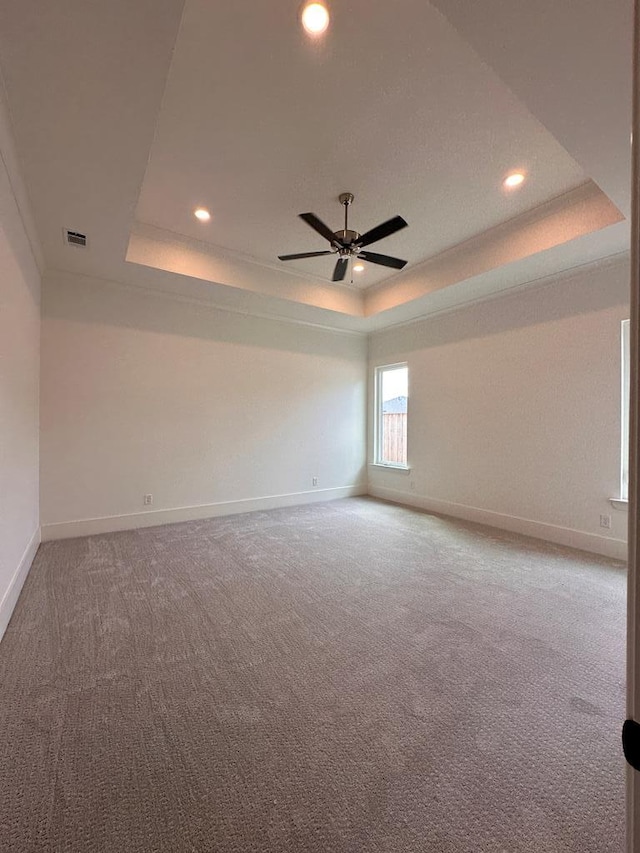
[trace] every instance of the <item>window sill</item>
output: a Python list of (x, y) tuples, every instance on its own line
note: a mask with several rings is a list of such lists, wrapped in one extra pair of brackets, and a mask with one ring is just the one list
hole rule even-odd
[(611, 504), (615, 509), (624, 511), (628, 510), (628, 500), (620, 498), (611, 498), (610, 501)]
[(411, 470), (409, 466), (401, 465), (378, 463), (369, 463), (369, 467), (379, 469), (390, 470), (402, 473), (408, 474)]

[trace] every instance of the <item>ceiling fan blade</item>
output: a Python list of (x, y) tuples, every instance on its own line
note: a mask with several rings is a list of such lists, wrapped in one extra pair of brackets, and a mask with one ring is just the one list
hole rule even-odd
[(278, 256), (279, 260), (284, 261), (322, 256), (334, 254), (334, 252), (328, 250), (326, 251), (311, 252), (292, 254)]
[(344, 280), (346, 273), (348, 265), (348, 258), (339, 258), (334, 269), (332, 280), (336, 282)]
[(396, 216), (381, 224), (367, 232), (355, 241), (353, 245), (363, 247), (382, 239), (408, 226), (408, 223), (400, 216)]
[(376, 264), (397, 269), (402, 269), (409, 262), (394, 257), (370, 252), (360, 252), (357, 258)]
[(315, 214), (309, 212), (298, 215), (303, 220), (318, 233), (331, 243), (337, 245), (341, 245), (340, 242), (326, 224), (321, 221)]

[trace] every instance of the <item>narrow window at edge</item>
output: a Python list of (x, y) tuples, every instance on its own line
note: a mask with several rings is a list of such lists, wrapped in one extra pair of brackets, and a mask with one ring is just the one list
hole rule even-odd
[(376, 368), (376, 377), (375, 444), (376, 450), (375, 463), (394, 467), (407, 467), (407, 428), (408, 406), (408, 364), (396, 364)]
[(628, 471), (629, 449), (629, 406), (630, 384), (630, 320), (623, 320), (621, 326), (621, 362), (622, 366), (621, 375), (621, 482), (620, 492), (621, 499), (628, 500)]

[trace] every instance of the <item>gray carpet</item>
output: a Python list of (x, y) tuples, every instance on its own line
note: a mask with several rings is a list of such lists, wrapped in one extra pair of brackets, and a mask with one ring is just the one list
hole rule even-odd
[(292, 851), (296, 853), (395, 853), (417, 851), (468, 853), (599, 853), (624, 850), (624, 766), (618, 739), (624, 712), (624, 572), (620, 564), (488, 529), (439, 518), (364, 498), (45, 544), (41, 547), (0, 650), (0, 849), (6, 853), (51, 851), (141, 853)]

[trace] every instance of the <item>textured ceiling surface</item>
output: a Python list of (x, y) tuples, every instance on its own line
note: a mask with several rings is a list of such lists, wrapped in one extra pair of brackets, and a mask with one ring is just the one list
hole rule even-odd
[[(349, 220), (360, 233), (399, 212), (411, 225), (377, 248), (418, 263), (580, 184), (586, 179), (580, 167), (483, 62), (440, 13), (423, 0), (405, 0), (392, 4), (372, 4), (359, 0), (336, 7), (331, 29), (320, 47), (304, 37), (289, 3), (257, 5), (250, 16), (241, 4), (212, 4), (203, 0), (190, 0), (185, 10), (136, 215), (138, 220), (274, 264), (278, 254), (324, 249), (327, 245), (295, 215), (313, 210), (336, 231), (341, 225), (343, 212), (337, 201), (340, 191), (356, 194)], [(334, 261), (325, 258), (291, 262), (299, 272), (329, 278)], [(508, 193), (501, 188), (504, 175), (512, 168), (524, 169), (531, 177), (522, 189)], [(366, 287), (390, 276), (391, 270), (370, 265), (357, 281)], [(203, 226), (191, 213), (199, 203), (211, 208), (213, 221)]]
[[(113, 0), (108, 4), (70, 0), (57, 4), (25, 0), (0, 6), (0, 61), (11, 123), (47, 267), (190, 295), (225, 306), (362, 331), (436, 310), (627, 250), (630, 100), (630, 2), (556, 4), (542, 0), (535, 12), (525, 0), (487, 0), (480, 13), (459, 0), (403, 0), (384, 6), (357, 0), (332, 5), (332, 23), (326, 36), (313, 43), (300, 31), (297, 2), (270, 0), (247, 7), (194, 0)], [(339, 192), (355, 193), (349, 224), (361, 232), (398, 213), (410, 226), (369, 248), (409, 260), (402, 273), (369, 264), (353, 284), (331, 284), (333, 257), (281, 263), (277, 254), (325, 249), (324, 241), (296, 215), (312, 210), (335, 229), (343, 226)], [(529, 178), (520, 190), (507, 194), (500, 183), (510, 169), (525, 169)], [(82, 251), (63, 245), (64, 227), (90, 234), (89, 249)], [(201, 225), (191, 214), (197, 204), (211, 209), (212, 221)]]

